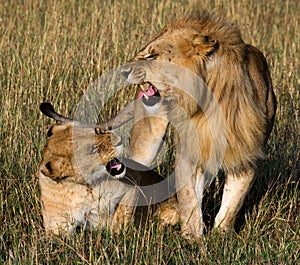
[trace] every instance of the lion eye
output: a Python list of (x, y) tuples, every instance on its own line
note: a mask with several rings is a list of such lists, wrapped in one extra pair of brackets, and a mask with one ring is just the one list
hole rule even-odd
[(150, 60), (157, 59), (155, 58), (159, 55), (155, 54), (147, 54), (146, 56), (145, 54), (145, 59)]

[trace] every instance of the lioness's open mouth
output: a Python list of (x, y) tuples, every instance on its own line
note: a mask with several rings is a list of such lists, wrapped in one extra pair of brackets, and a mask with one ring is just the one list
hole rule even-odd
[(143, 84), (145, 85), (143, 86), (148, 85), (148, 89), (145, 91), (143, 90), (139, 93), (138, 98), (142, 100), (143, 104), (147, 105), (148, 106), (153, 106), (158, 103), (161, 99), (160, 94), (158, 90), (155, 86), (150, 83), (148, 84)]
[(126, 172), (126, 168), (125, 166), (119, 159), (115, 158), (113, 159), (107, 163), (106, 168), (110, 175), (118, 179), (124, 177)]

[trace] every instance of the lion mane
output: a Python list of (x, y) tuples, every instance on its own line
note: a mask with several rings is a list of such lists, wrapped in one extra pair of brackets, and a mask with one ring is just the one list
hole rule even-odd
[(150, 165), (158, 151), (169, 123), (176, 126), (176, 167), (175, 171), (180, 215), (184, 235), (199, 237), (203, 232), (201, 204), (203, 189), (220, 170), (225, 171), (226, 177), (221, 207), (216, 217), (214, 226), (226, 230), (232, 229), (237, 214), (253, 182), (258, 159), (263, 158), (265, 146), (273, 126), (276, 109), (276, 101), (266, 59), (258, 49), (244, 42), (238, 27), (220, 16), (208, 14), (204, 12), (171, 23), (149, 41), (128, 64), (124, 66), (122, 72), (129, 82), (140, 86), (137, 96), (134, 113), (134, 124), (131, 134), (131, 155), (134, 160), (146, 165)]

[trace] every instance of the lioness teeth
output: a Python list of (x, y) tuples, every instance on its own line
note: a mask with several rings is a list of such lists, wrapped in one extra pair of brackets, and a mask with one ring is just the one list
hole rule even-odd
[(149, 97), (145, 94), (143, 96), (147, 101)]
[(120, 163), (116, 168), (117, 171), (121, 171), (120, 170), (122, 166)]

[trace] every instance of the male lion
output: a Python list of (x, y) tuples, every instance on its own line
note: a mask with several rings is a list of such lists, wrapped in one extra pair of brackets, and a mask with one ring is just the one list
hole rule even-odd
[[(90, 125), (73, 121), (56, 113), (50, 104), (44, 103), (40, 107), (43, 113), (65, 123), (53, 125), (48, 132), (49, 138), (44, 150), (44, 155), (38, 171), (39, 183), (41, 192), (42, 210), (44, 225), (47, 232), (71, 234), (77, 226), (104, 227), (108, 226), (113, 232), (118, 232), (121, 226), (126, 225), (134, 219), (137, 223), (144, 222), (150, 213), (150, 205), (162, 191), (158, 188), (167, 188), (163, 184), (152, 190), (147, 189), (147, 185), (153, 185), (164, 180), (160, 175), (131, 160), (123, 158), (122, 162), (116, 158), (122, 151), (122, 142), (120, 137), (112, 132), (98, 130)], [(176, 224), (176, 210), (171, 204), (163, 203), (156, 212), (163, 218), (162, 224)]]
[(266, 60), (261, 52), (256, 48), (243, 42), (239, 29), (231, 23), (215, 15), (202, 13), (171, 23), (149, 41), (145, 46), (123, 69), (123, 74), (130, 83), (141, 85), (135, 105), (134, 116), (134, 124), (131, 134), (131, 158), (143, 164), (149, 166), (156, 155), (169, 123), (175, 127), (176, 161), (175, 173), (180, 216), (183, 233), (187, 236), (198, 237), (203, 233), (201, 202), (204, 188), (221, 169), (225, 172), (226, 178), (221, 207), (215, 219), (214, 227), (227, 231), (233, 228), (236, 217), (253, 182), (258, 160), (263, 157), (265, 145), (272, 129), (276, 108), (276, 101)]

